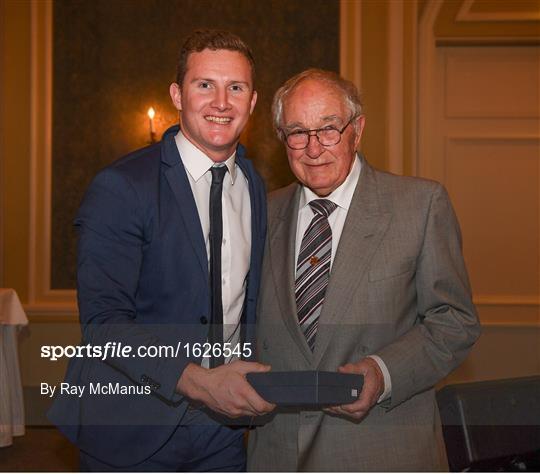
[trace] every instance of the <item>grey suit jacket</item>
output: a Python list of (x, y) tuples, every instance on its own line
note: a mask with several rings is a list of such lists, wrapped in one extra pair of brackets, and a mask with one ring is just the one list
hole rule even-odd
[(419, 471), (447, 470), (447, 465), (433, 386), (463, 361), (480, 331), (462, 255), (459, 226), (445, 189), (438, 183), (422, 179), (396, 176), (374, 170), (364, 161), (333, 264), (313, 354), (309, 348), (297, 322), (294, 292), (294, 252), (300, 185), (293, 184), (272, 194), (269, 203), (269, 229), (264, 260), (257, 333), (259, 361), (272, 365), (274, 371), (311, 369), (335, 371), (341, 364), (357, 361), (372, 353), (381, 356), (389, 371), (392, 383), (391, 399), (375, 406), (362, 421), (356, 422), (319, 411), (282, 411), (269, 416), (270, 421), (249, 434), (248, 469), (258, 471)]

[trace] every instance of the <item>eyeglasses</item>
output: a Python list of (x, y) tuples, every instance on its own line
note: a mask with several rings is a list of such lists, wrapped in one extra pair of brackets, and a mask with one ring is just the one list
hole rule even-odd
[(311, 136), (316, 136), (317, 139), (322, 146), (332, 146), (337, 144), (341, 141), (341, 136), (354, 119), (354, 115), (343, 128), (339, 129), (332, 126), (327, 126), (319, 129), (301, 130), (294, 131), (288, 134), (282, 129), (281, 130), (285, 137), (285, 141), (290, 149), (299, 150), (307, 148)]

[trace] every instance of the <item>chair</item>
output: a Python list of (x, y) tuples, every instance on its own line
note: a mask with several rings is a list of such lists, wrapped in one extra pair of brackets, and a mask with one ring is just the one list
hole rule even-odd
[(540, 470), (540, 376), (450, 385), (438, 390), (437, 397), (450, 469), (452, 471), (493, 471), (505, 470), (513, 471)]

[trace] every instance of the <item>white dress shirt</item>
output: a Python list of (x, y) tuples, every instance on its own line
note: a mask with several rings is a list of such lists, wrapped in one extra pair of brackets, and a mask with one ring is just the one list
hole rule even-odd
[[(350, 172), (344, 182), (329, 195), (324, 198), (329, 200), (336, 204), (337, 208), (328, 216), (328, 221), (332, 231), (332, 241), (331, 266), (333, 264), (338, 246), (352, 198), (360, 176), (362, 164), (357, 155)], [(306, 186), (302, 186), (302, 191), (300, 196), (296, 236), (295, 255), (295, 262), (297, 262), (301, 244), (304, 235), (314, 215), (314, 213), (308, 203), (321, 198)], [(384, 376), (384, 391), (378, 401), (380, 402), (388, 398), (391, 393), (391, 381), (389, 372), (383, 360), (378, 356), (374, 355), (370, 355), (378, 364)]]
[[(223, 342), (231, 342), (233, 349), (240, 341), (240, 321), (243, 309), (251, 254), (251, 205), (247, 178), (235, 162), (235, 152), (224, 163), (229, 172), (224, 178), (222, 196), (223, 239), (221, 261), (223, 320)], [(175, 139), (181, 158), (187, 174), (196, 205), (205, 242), (208, 262), (210, 254), (209, 232), (210, 224), (209, 212), (210, 192), (212, 178), (210, 168), (217, 164), (195, 146), (179, 131)], [(208, 367), (208, 359), (203, 359), (203, 366)]]

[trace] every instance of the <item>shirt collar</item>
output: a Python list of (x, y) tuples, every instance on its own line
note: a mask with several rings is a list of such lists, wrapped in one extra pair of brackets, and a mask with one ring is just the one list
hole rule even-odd
[[(344, 182), (329, 195), (324, 198), (331, 201), (346, 211), (348, 211), (360, 175), (362, 163), (356, 153), (351, 170)], [(299, 209), (302, 209), (315, 199), (321, 199), (319, 196), (306, 186), (302, 186), (302, 192), (300, 196)]]
[[(216, 163), (212, 160), (203, 152), (187, 139), (180, 130), (175, 137), (175, 141), (182, 161), (185, 168), (195, 182), (197, 182)], [(236, 155), (236, 151), (223, 163), (227, 166), (231, 179), (231, 184), (234, 184), (236, 177), (236, 165), (235, 161)]]

